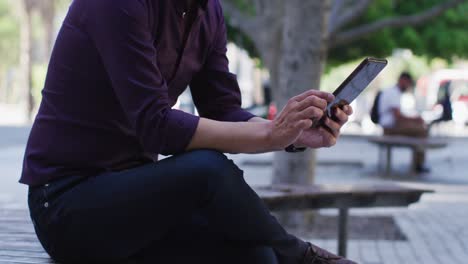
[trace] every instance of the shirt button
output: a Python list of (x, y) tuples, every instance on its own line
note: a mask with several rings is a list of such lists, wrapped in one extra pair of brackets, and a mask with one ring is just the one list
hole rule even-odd
[(47, 201), (45, 204), (44, 202), (44, 207), (47, 208), (49, 207), (49, 203)]

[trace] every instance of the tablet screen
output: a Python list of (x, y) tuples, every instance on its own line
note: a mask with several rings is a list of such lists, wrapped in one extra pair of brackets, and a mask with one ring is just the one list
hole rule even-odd
[(331, 116), (331, 109), (336, 105), (344, 105), (349, 104), (357, 98), (361, 93), (377, 76), (387, 65), (387, 61), (385, 60), (370, 59), (368, 58), (358, 66), (358, 67), (340, 86), (335, 92), (335, 100), (328, 105), (327, 110), (328, 116)]

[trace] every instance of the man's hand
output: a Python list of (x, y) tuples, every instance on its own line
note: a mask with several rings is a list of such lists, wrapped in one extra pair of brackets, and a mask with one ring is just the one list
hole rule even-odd
[(327, 117), (324, 123), (327, 128), (322, 127), (305, 129), (294, 144), (294, 145), (300, 147), (319, 148), (326, 147), (330, 147), (335, 145), (340, 135), (340, 131), (343, 126), (348, 120), (350, 115), (352, 115), (353, 111), (352, 106), (347, 105), (342, 108), (336, 108), (334, 115), (337, 121), (335, 121)]
[[(294, 97), (290, 99), (284, 108), (274, 120), (270, 122), (270, 140), (271, 144), (275, 150), (283, 149), (299, 139), (302, 138), (302, 134), (309, 130), (312, 125), (312, 119), (320, 119), (323, 115), (325, 109), (328, 103), (332, 101), (334, 97), (332, 94), (315, 90), (310, 90), (302, 94)], [(334, 124), (330, 124), (333, 128)]]

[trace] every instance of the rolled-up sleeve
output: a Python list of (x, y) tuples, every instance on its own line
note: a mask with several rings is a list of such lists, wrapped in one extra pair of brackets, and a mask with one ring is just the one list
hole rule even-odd
[(227, 39), (226, 26), (220, 5), (217, 14), (219, 23), (218, 29), (214, 38), (213, 45), (202, 70), (195, 76), (190, 84), (191, 93), (195, 104), (201, 116), (214, 120), (235, 122), (242, 121), (247, 121), (255, 116), (241, 108), (241, 94), (236, 76), (229, 72), (228, 63), (228, 59), (226, 55), (227, 49)]
[(133, 128), (144, 150), (150, 153), (173, 154), (183, 152), (192, 138), (198, 124), (199, 117), (180, 111), (171, 109), (168, 96), (168, 87), (157, 66), (157, 51), (153, 43), (148, 11), (145, 5), (145, 1), (136, 0), (132, 1), (124, 0), (92, 0), (86, 1), (87, 5), (83, 22), (86, 29), (94, 43), (101, 58), (113, 87), (116, 96), (121, 106)]

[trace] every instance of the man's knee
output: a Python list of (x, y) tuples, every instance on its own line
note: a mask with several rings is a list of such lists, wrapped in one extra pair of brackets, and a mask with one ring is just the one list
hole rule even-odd
[(232, 160), (228, 159), (224, 154), (218, 151), (212, 150), (198, 150), (191, 153), (195, 156), (197, 163), (197, 171), (212, 180), (229, 179), (230, 177), (234, 177), (239, 176), (242, 172), (235, 164)]

